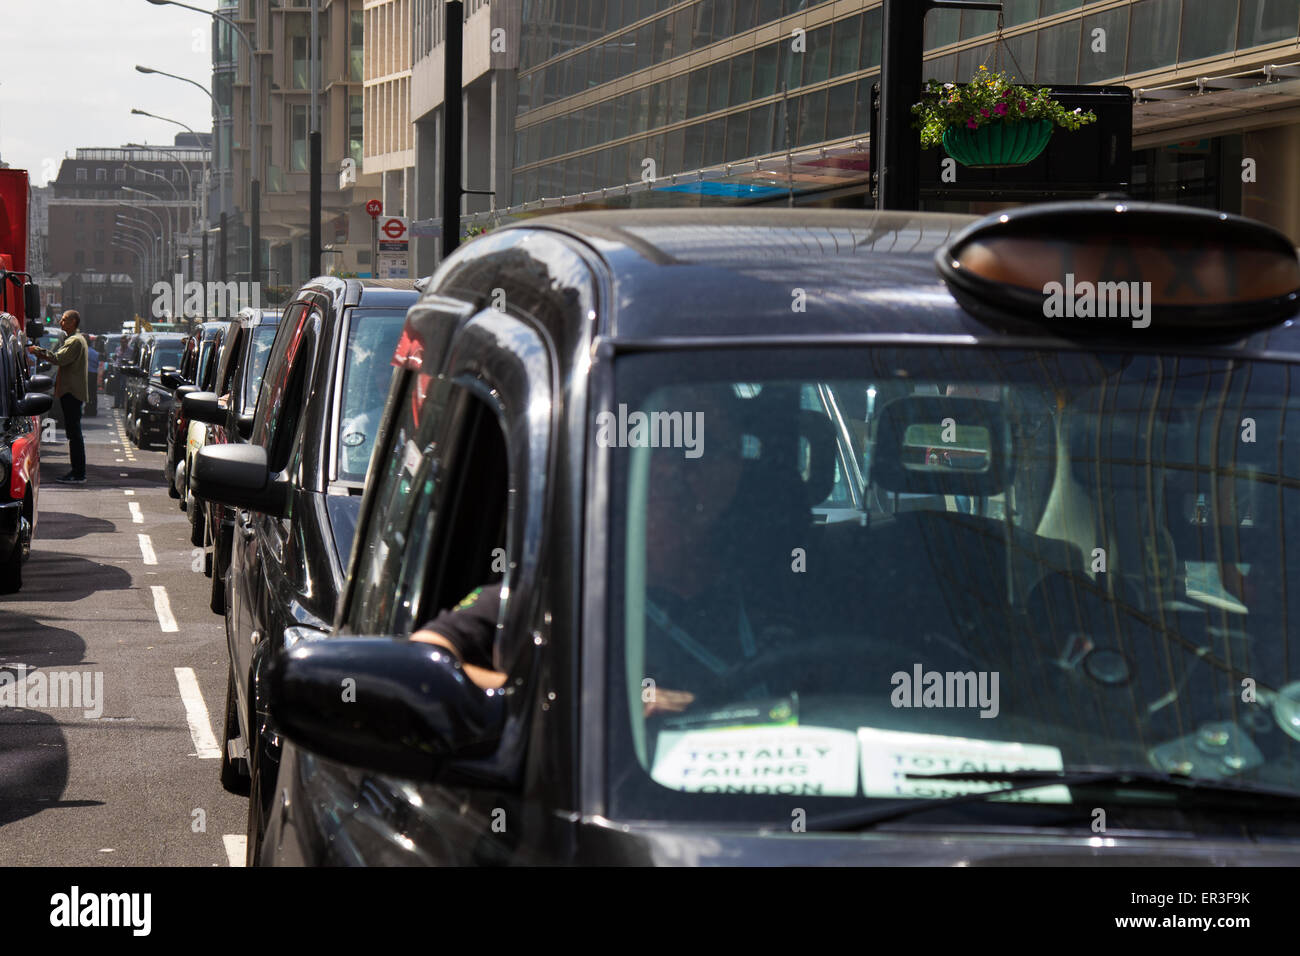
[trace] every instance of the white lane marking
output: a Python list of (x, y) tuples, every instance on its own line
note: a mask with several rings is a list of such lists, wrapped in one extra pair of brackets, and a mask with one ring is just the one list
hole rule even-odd
[(138, 502), (133, 501), (128, 503), (132, 518), (133, 523), (143, 523), (143, 516)]
[(155, 608), (162, 632), (167, 633), (173, 633), (178, 631), (178, 626), (170, 608), (169, 599), (165, 587), (161, 586), (151, 586)]
[(116, 458), (114, 463), (123, 463), (124, 459), (120, 458)]
[(247, 834), (224, 834), (223, 843), (230, 867), (242, 867), (246, 866), (247, 844)]
[(124, 494), (128, 496), (133, 496), (136, 492), (132, 489), (125, 489)]
[[(196, 749), (196, 756), (203, 759), (219, 759), (221, 754), (211, 727), (208, 711), (205, 704), (193, 669), (177, 667), (174, 671), (185, 708), (188, 726)], [(156, 587), (155, 592), (163, 590)]]
[(157, 557), (151, 542), (150, 536), (145, 534), (138, 534), (139, 543), (145, 565), (157, 565)]

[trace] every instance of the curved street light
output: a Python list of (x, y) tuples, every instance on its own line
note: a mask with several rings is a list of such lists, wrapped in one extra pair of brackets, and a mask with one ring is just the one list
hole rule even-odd
[[(127, 207), (141, 211), (146, 212), (158, 222), (160, 234), (164, 239), (164, 254), (167, 258), (169, 263), (173, 256), (168, 253), (166, 239), (168, 232), (169, 220), (165, 220), (145, 204), (140, 202), (134, 203), (124, 203)], [(150, 200), (156, 200), (153, 194), (123, 186), (118, 188), (123, 192), (134, 193), (146, 197)], [(174, 241), (176, 237), (172, 236), (171, 248), (174, 253), (175, 246)]]
[[(135, 70), (142, 74), (155, 74), (174, 79), (192, 85), (208, 96), (212, 104), (213, 138), (213, 149), (209, 152), (215, 152), (217, 121), (221, 115), (221, 107), (211, 90), (194, 80), (164, 71), (139, 65), (135, 65)], [(224, 209), (224, 182), (219, 173), (218, 194), (219, 208)], [(203, 215), (204, 226), (205, 230), (207, 226), (207, 214), (206, 209)], [(205, 160), (204, 166), (206, 179), (208, 164)]]
[(160, 6), (171, 5), (207, 16), (228, 26), (240, 37), (248, 54), (251, 101), (250, 106), (250, 227), (250, 263), (249, 274), (250, 282), (260, 285), (261, 274), (260, 176), (259, 128), (260, 124), (259, 68), (255, 49), (246, 32), (231, 18), (223, 14), (174, 0), (146, 0), (151, 4)]

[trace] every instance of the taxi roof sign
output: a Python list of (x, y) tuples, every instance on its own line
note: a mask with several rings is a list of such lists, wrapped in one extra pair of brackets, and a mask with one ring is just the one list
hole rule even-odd
[(955, 298), (970, 314), (1003, 331), (1053, 330), (1065, 335), (1093, 336), (1120, 333), (1131, 328), (1172, 335), (1201, 334), (1237, 336), (1293, 316), (1300, 305), (1300, 263), (1294, 246), (1282, 233), (1259, 222), (1224, 213), (1169, 205), (1109, 199), (1028, 206), (989, 216), (972, 224), (936, 254), (936, 267)]

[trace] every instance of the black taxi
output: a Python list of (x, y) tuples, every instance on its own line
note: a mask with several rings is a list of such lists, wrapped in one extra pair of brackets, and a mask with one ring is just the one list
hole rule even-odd
[(1111, 200), (1023, 207), (979, 220), (940, 214), (773, 210), (639, 211), (548, 216), (481, 236), (444, 262), (407, 318), (332, 634), (294, 633), (267, 664), (271, 718), (284, 743), (260, 864), (1297, 864), (1300, 856), (1300, 576), (1293, 564), (1300, 523), (1299, 259), (1286, 237), (1258, 223), (1210, 212)]

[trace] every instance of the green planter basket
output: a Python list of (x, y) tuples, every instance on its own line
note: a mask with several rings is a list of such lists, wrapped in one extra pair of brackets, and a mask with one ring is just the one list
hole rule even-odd
[(1054, 131), (1052, 120), (1040, 119), (1008, 123), (993, 123), (974, 129), (952, 126), (944, 132), (943, 145), (948, 155), (964, 166), (975, 168), (990, 168), (1022, 166), (1036, 159), (1045, 149)]

